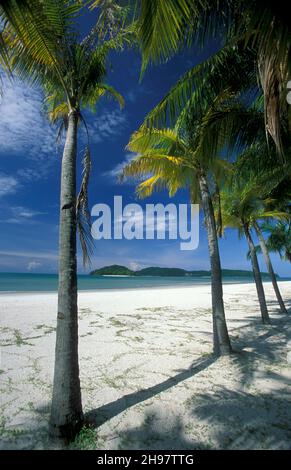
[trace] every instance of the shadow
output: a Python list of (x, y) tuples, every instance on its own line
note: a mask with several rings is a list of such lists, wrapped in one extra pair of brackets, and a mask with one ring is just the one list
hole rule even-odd
[(291, 378), (288, 378), (284, 376), (283, 375), (273, 371), (269, 371), (268, 374), (268, 378), (275, 380), (278, 382), (283, 382), (281, 383), (287, 384), (291, 386)]
[(174, 450), (199, 450), (208, 449), (209, 445), (203, 444), (200, 440), (192, 439), (187, 437), (181, 417), (177, 416), (174, 416), (169, 419), (162, 418), (158, 413), (155, 412), (151, 413), (145, 413), (142, 425), (140, 426), (135, 426), (125, 430), (119, 440), (118, 450), (126, 449), (137, 450)]
[[(276, 309), (276, 312), (274, 311), (271, 313), (280, 313), (280, 308), (279, 304), (277, 300), (268, 300), (267, 303), (268, 307), (270, 307)], [(291, 301), (289, 300), (284, 300), (283, 298), (284, 304), (288, 313), (291, 313)]]
[[(204, 356), (192, 363), (189, 368), (175, 371), (175, 375), (148, 388), (135, 391), (97, 408), (89, 411), (85, 415), (85, 421), (93, 427), (98, 428), (125, 411), (157, 396), (154, 411), (144, 413), (141, 421), (141, 409), (133, 410), (133, 416), (138, 419), (139, 426), (134, 419), (118, 433), (115, 428), (113, 433), (119, 441), (118, 446), (122, 449), (205, 449), (209, 448), (228, 449), (291, 449), (291, 407), (286, 405), (288, 398), (287, 387), (291, 385), (291, 379), (287, 372), (286, 353), (286, 340), (291, 339), (291, 329), (287, 327), (288, 316), (283, 314), (279, 315), (276, 310), (271, 325), (263, 325), (259, 316), (248, 315), (247, 319), (233, 319), (238, 324), (231, 328), (231, 340), (235, 353), (216, 362), (217, 357), (213, 355)], [(63, 448), (59, 442), (52, 442), (47, 435), (47, 426), (50, 404), (45, 402), (34, 408), (28, 418), (24, 419), (20, 426), (6, 427), (4, 438), (4, 449), (54, 449)], [(186, 390), (184, 395), (174, 388), (173, 395), (180, 406), (168, 405), (169, 396), (157, 397), (161, 393), (169, 390), (205, 370), (207, 370), (206, 377), (198, 377), (184, 385)], [(286, 306), (290, 312), (291, 302), (285, 301)], [(202, 329), (196, 333), (210, 334)], [(176, 410), (183, 410), (179, 414), (175, 414)], [(211, 371), (206, 369), (213, 364)]]
[(210, 441), (215, 443), (215, 447), (219, 449), (246, 449), (250, 450), (259, 449), (291, 449), (291, 408), (286, 405), (287, 396), (276, 396), (272, 393), (251, 393), (240, 391), (230, 390), (222, 386), (220, 389), (213, 394), (195, 394), (195, 407), (191, 412), (193, 420), (197, 419), (207, 423)]
[(99, 408), (92, 410), (85, 414), (85, 422), (92, 426), (97, 427), (131, 407), (137, 404), (145, 401), (157, 395), (162, 392), (167, 390), (182, 382), (200, 372), (204, 370), (216, 361), (217, 357), (215, 355), (211, 355), (205, 359), (200, 359), (194, 362), (189, 369), (183, 370), (173, 377), (171, 377), (164, 381), (146, 389), (143, 389), (124, 396)]
[(0, 445), (0, 451), (7, 450), (23, 450), (27, 451), (34, 450), (62, 450), (67, 448), (64, 441), (60, 439), (53, 439), (49, 436), (48, 431), (49, 415), (51, 406), (51, 402), (47, 401), (25, 411), (30, 415), (25, 417), (17, 424), (2, 423)]
[[(232, 328), (231, 334), (233, 349), (237, 352), (232, 357), (233, 364), (235, 365), (237, 376), (242, 386), (247, 387), (251, 385), (256, 374), (257, 378), (261, 367), (271, 368), (280, 361), (286, 364), (286, 347), (287, 341), (291, 339), (291, 331), (286, 328), (286, 315), (281, 314), (279, 318), (272, 318), (272, 324), (265, 325), (260, 322), (255, 322), (240, 327)], [(268, 378), (273, 379), (277, 382), (289, 383), (287, 377), (281, 376), (274, 371), (268, 370)]]
[[(277, 360), (281, 350), (284, 349), (286, 342), (286, 332), (284, 328), (285, 320), (285, 316), (278, 318), (272, 318), (272, 325), (265, 325), (261, 323), (260, 319), (253, 317), (256, 321), (250, 322), (246, 325), (232, 329), (232, 341), (234, 353), (231, 357), (231, 362), (235, 366), (240, 383), (244, 386), (248, 386), (252, 383), (259, 361), (266, 361), (271, 362)], [(173, 377), (151, 387), (128, 394), (114, 401), (86, 413), (85, 417), (85, 421), (92, 426), (98, 427), (126, 410), (155, 396), (162, 392), (171, 388), (200, 372), (204, 370), (216, 361), (216, 356), (210, 355), (205, 359), (201, 359), (193, 363), (189, 369), (183, 370)], [(278, 375), (274, 372), (272, 378), (284, 382), (285, 378)], [(247, 348), (250, 350), (243, 350)]]

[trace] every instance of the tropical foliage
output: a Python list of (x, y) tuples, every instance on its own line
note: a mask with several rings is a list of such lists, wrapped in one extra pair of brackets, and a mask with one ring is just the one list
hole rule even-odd
[[(263, 322), (270, 322), (257, 254), (263, 253), (282, 313), (286, 312), (273, 269), (269, 252), (276, 252), (284, 259), (291, 261), (290, 184), (291, 179), (290, 162), (291, 153), (290, 118), (286, 97), (288, 78), (290, 74), (291, 28), (287, 7), (274, 1), (202, 0), (77, 0), (0, 0), (0, 65), (10, 78), (15, 75), (29, 83), (41, 87), (44, 95), (44, 105), (51, 122), (58, 125), (57, 138), (64, 142), (60, 195), (59, 280), (55, 368), (50, 430), (53, 435), (72, 439), (83, 422), (78, 356), (77, 253), (76, 231), (79, 231), (84, 263), (88, 263), (91, 251), (90, 218), (88, 203), (88, 187), (91, 165), (90, 137), (83, 110), (95, 111), (101, 97), (111, 97), (122, 107), (125, 103), (120, 93), (107, 83), (108, 55), (113, 51), (122, 51), (126, 46), (138, 45), (142, 56), (141, 79), (149, 66), (166, 61), (186, 47), (192, 48), (193, 54), (210, 40), (216, 39), (217, 52), (186, 72), (147, 116), (141, 126), (131, 137), (128, 148), (136, 156), (123, 168), (121, 178), (138, 178), (137, 193), (139, 197), (148, 197), (156, 190), (165, 190), (173, 197), (180, 188), (188, 189), (189, 202), (199, 202), (203, 209), (208, 241), (212, 280), (213, 351), (218, 354), (230, 354), (231, 348), (225, 317), (218, 238), (229, 228), (234, 228), (247, 239)], [(77, 164), (80, 126), (85, 128), (87, 140), (83, 154), (83, 179), (77, 192)], [(80, 33), (79, 19), (86, 7), (96, 18), (96, 23), (86, 35)], [(260, 245), (255, 247), (254, 232)]]
[(276, 252), (280, 255), (281, 259), (291, 262), (291, 223), (289, 218), (289, 221), (279, 221), (275, 224), (269, 223), (264, 223), (261, 227), (262, 231), (268, 234), (266, 245), (267, 245), (268, 251), (272, 252)]
[[(77, 2), (49, 0), (44, 2), (34, 0), (21, 2), (14, 1), (3, 3), (2, 18), (5, 23), (2, 33), (3, 42), (11, 70), (21, 78), (41, 86), (45, 96), (45, 106), (52, 122), (61, 122), (58, 134), (65, 133), (65, 143), (62, 162), (59, 252), (60, 257), (59, 272), (58, 315), (54, 383), (50, 428), (52, 434), (59, 436), (73, 436), (82, 423), (82, 410), (78, 360), (77, 282), (76, 231), (78, 226), (84, 262), (88, 261), (90, 253), (90, 221), (87, 190), (91, 165), (90, 147), (88, 131), (82, 110), (88, 108), (94, 110), (101, 97), (111, 95), (123, 107), (123, 98), (115, 89), (106, 83), (106, 73), (107, 55), (112, 50), (121, 50), (128, 40), (131, 34), (129, 30), (121, 30), (114, 38), (102, 39), (89, 33), (87, 37), (81, 38), (76, 27), (82, 4)], [(76, 178), (78, 139), (78, 129), (82, 123), (85, 127), (88, 137), (83, 160), (84, 165), (83, 178), (78, 197), (76, 193)]]
[[(211, 184), (224, 181), (228, 166), (226, 161), (215, 157), (219, 148), (223, 146), (225, 132), (215, 133), (218, 123), (221, 129), (225, 129), (225, 120), (228, 121), (232, 108), (218, 108), (222, 99), (231, 98), (226, 91), (217, 101), (214, 106), (207, 111), (202, 119), (195, 119), (194, 109), (190, 114), (182, 115), (178, 121), (175, 129), (148, 129), (144, 127), (135, 133), (131, 138), (128, 148), (138, 154), (129, 164), (124, 167), (121, 177), (137, 177), (142, 179), (137, 188), (137, 194), (141, 197), (150, 196), (154, 190), (167, 189), (171, 197), (176, 194), (177, 190), (184, 187), (188, 189), (190, 202), (201, 202), (204, 211), (205, 221), (208, 237), (210, 260), (212, 271), (212, 296), (213, 338), (214, 352), (218, 354), (230, 354), (231, 348), (225, 318), (222, 290), (222, 281), (220, 260), (212, 202), (209, 188)], [(210, 139), (211, 135), (217, 135), (221, 138)], [(238, 112), (235, 105), (234, 112)]]
[[(221, 50), (209, 60), (210, 74), (212, 74), (212, 66), (221, 60), (221, 52), (228, 48), (232, 48), (239, 57), (246, 52), (254, 54), (256, 65), (256, 73), (259, 78), (264, 95), (265, 117), (266, 132), (272, 137), (281, 156), (284, 152), (281, 134), (282, 122), (286, 117), (287, 112), (286, 93), (286, 87), (290, 71), (291, 37), (291, 28), (286, 7), (279, 6), (275, 1), (263, 2), (228, 0), (220, 0), (216, 3), (206, 0), (197, 1), (181, 0), (167, 2), (151, 0), (142, 0), (138, 18), (140, 43), (143, 55), (143, 63), (145, 68), (150, 60), (155, 62), (167, 59), (178, 51), (183, 45), (197, 43), (203, 45), (206, 38), (219, 38), (222, 45)], [(166, 99), (170, 113), (172, 101), (182, 110), (184, 98), (190, 99), (195, 85), (196, 72), (195, 68), (187, 73), (172, 90)], [(228, 80), (229, 69), (224, 67), (225, 74), (221, 76), (222, 80)], [(245, 64), (241, 63), (240, 74), (236, 76), (241, 78), (241, 74), (245, 74)], [(203, 86), (207, 86), (209, 81), (205, 80)]]
[[(254, 229), (259, 241), (260, 249), (264, 256), (267, 267), (272, 280), (273, 286), (282, 312), (286, 313), (286, 309), (279, 290), (269, 254), (269, 250), (264, 238), (262, 230), (259, 221), (287, 219), (288, 215), (283, 200), (279, 201), (273, 198), (278, 188), (290, 173), (290, 165), (285, 166), (285, 172), (282, 173), (282, 168), (273, 165), (274, 161), (269, 159), (269, 165), (267, 165), (268, 160), (266, 157), (264, 145), (261, 147), (254, 145), (245, 150), (233, 166), (232, 176), (230, 182), (220, 192), (220, 202), (218, 214), (223, 228), (229, 227), (237, 229), (240, 236), (245, 234), (249, 247), (248, 257), (251, 259), (261, 308), (262, 317), (264, 321), (268, 321), (267, 307), (262, 283), (257, 255), (259, 250), (255, 246), (252, 237), (251, 231)], [(254, 150), (256, 153), (256, 159), (254, 156)]]

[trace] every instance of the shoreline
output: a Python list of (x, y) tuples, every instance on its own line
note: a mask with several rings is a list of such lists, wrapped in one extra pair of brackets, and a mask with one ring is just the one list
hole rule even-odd
[[(212, 339), (211, 288), (210, 284), (146, 289), (120, 289), (113, 294), (111, 290), (79, 292), (79, 352), (80, 376), (84, 413), (96, 419), (96, 448), (101, 450), (152, 449), (291, 449), (291, 410), (289, 403), (291, 376), (288, 348), (291, 343), (291, 315), (281, 314), (271, 283), (264, 283), (271, 324), (265, 326), (261, 320), (255, 283), (224, 284), (225, 313), (233, 350), (238, 353), (216, 359), (212, 353)], [(55, 448), (48, 438), (48, 424), (50, 411), (54, 363), (57, 299), (56, 291), (43, 293), (5, 294), (0, 298), (1, 308), (1, 399), (0, 416), (1, 430), (0, 449), (44, 449)], [(291, 314), (291, 281), (284, 281), (279, 284), (286, 306)]]
[[(150, 290), (148, 291), (163, 289), (161, 290), (170, 289), (168, 290), (177, 289), (192, 289), (198, 287), (211, 286), (211, 282), (203, 282), (199, 283), (189, 284), (181, 285), (183, 284), (171, 285), (164, 285), (137, 287), (129, 287), (111, 288), (83, 289), (78, 289), (78, 295), (85, 293), (89, 294), (94, 293), (114, 292), (141, 291)], [(17, 295), (46, 295), (48, 294), (53, 295), (57, 295), (58, 291), (57, 290), (37, 291), (0, 291), (0, 299), (2, 296)], [(245, 281), (241, 282), (237, 281), (238, 282), (232, 281), (223, 281), (223, 287), (231, 285), (255, 285), (254, 280)], [(291, 280), (287, 279), (286, 280), (277, 280), (278, 284), (286, 283), (290, 283)], [(263, 280), (263, 285), (265, 284), (269, 285), (273, 281), (269, 280)]]

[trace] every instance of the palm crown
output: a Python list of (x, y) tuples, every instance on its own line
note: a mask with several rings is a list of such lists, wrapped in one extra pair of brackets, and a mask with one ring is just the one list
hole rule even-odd
[[(131, 29), (123, 30), (113, 37), (105, 40), (89, 34), (82, 40), (75, 30), (74, 26), (82, 5), (65, 0), (50, 0), (42, 2), (32, 0), (24, 3), (24, 7), (20, 8), (17, 1), (8, 2), (8, 7), (11, 2), (11, 9), (7, 8), (2, 12), (3, 16), (10, 15), (14, 23), (8, 23), (3, 33), (5, 48), (10, 59), (11, 69), (22, 78), (41, 85), (45, 95), (44, 104), (49, 117), (53, 123), (60, 122), (58, 137), (67, 127), (70, 113), (76, 113), (79, 123), (84, 123), (87, 133), (88, 131), (82, 111), (87, 108), (94, 111), (100, 98), (106, 95), (115, 99), (123, 107), (124, 101), (121, 95), (111, 86), (106, 83), (107, 61), (108, 53), (113, 50), (121, 49), (131, 36)], [(77, 202), (78, 226), (84, 263), (88, 263), (91, 249), (90, 238), (90, 220), (88, 206), (87, 190), (91, 165), (91, 161), (88, 134), (88, 143), (86, 147), (84, 159), (84, 176)]]
[[(225, 60), (225, 53), (236, 54), (238, 59), (243, 58), (246, 51), (251, 60), (253, 54), (253, 63), (249, 69), (253, 76), (259, 77), (264, 95), (265, 117), (266, 131), (272, 137), (281, 156), (284, 154), (284, 146), (281, 138), (282, 122), (287, 116), (286, 93), (286, 85), (290, 73), (291, 33), (288, 18), (288, 11), (283, 6), (279, 8), (276, 2), (255, 2), (251, 0), (243, 2), (235, 0), (221, 0), (215, 3), (208, 0), (195, 1), (187, 0), (172, 0), (165, 2), (161, 0), (142, 0), (139, 12), (139, 35), (143, 58), (143, 64), (144, 70), (150, 61), (157, 62), (165, 60), (177, 52), (183, 45), (196, 43), (203, 44), (206, 38), (221, 38), (222, 49), (204, 64), (187, 72), (154, 111), (154, 115), (162, 119), (167, 111), (170, 116), (175, 108), (179, 108), (180, 113), (186, 100), (190, 99), (194, 91), (199, 94), (199, 101), (203, 96), (205, 87), (208, 88), (212, 78), (214, 78), (216, 64), (222, 65), (220, 76), (216, 83), (224, 82), (230, 78), (232, 73)], [(241, 80), (246, 71), (246, 63), (238, 64), (240, 70), (236, 77), (237, 85)], [(256, 87), (257, 83), (252, 79), (249, 85)], [(207, 80), (203, 79), (207, 70)], [(204, 71), (204, 76), (198, 73)], [(201, 93), (201, 83), (203, 87)]]

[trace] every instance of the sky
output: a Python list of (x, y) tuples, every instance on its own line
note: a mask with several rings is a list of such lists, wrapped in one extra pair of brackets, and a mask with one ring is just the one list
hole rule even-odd
[[(60, 176), (62, 145), (56, 145), (56, 129), (49, 124), (43, 109), (43, 96), (41, 90), (15, 80), (11, 83), (7, 78), (2, 77), (3, 92), (0, 102), (0, 272), (19, 272), (52, 273), (57, 272), (58, 260), (58, 231)], [(111, 56), (107, 82), (117, 89), (125, 98), (125, 108), (120, 110), (118, 104), (108, 100), (100, 101), (95, 113), (85, 112), (89, 130), (93, 163), (89, 193), (90, 210), (97, 203), (113, 204), (113, 197), (119, 195), (123, 196), (123, 204), (138, 203), (143, 206), (147, 203), (188, 203), (187, 191), (179, 191), (171, 200), (165, 192), (155, 194), (146, 200), (137, 200), (132, 182), (120, 184), (115, 176), (130, 156), (126, 146), (132, 133), (139, 127), (147, 113), (154, 107), (181, 75), (187, 69), (203, 60), (216, 49), (217, 45), (213, 42), (202, 53), (194, 49), (183, 51), (165, 64), (149, 68), (140, 83), (140, 56), (137, 50), (128, 50)], [(78, 252), (78, 269), (80, 273), (88, 273), (91, 269), (112, 264), (120, 264), (135, 269), (151, 266), (176, 267), (194, 270), (209, 269), (209, 260), (206, 234), (201, 213), (200, 219), (199, 246), (195, 251), (180, 251), (180, 240), (95, 240), (91, 268), (83, 268), (80, 248)], [(247, 246), (244, 239), (239, 239), (236, 231), (228, 230), (220, 243), (222, 267), (229, 269), (251, 269), (250, 263), (246, 258)], [(281, 276), (291, 276), (290, 264), (280, 260), (279, 256), (271, 254), (275, 270)], [(78, 185), (81, 178), (81, 162), (86, 138), (81, 130), (79, 142), (78, 163)], [(260, 256), (261, 270), (266, 271), (263, 261)]]

